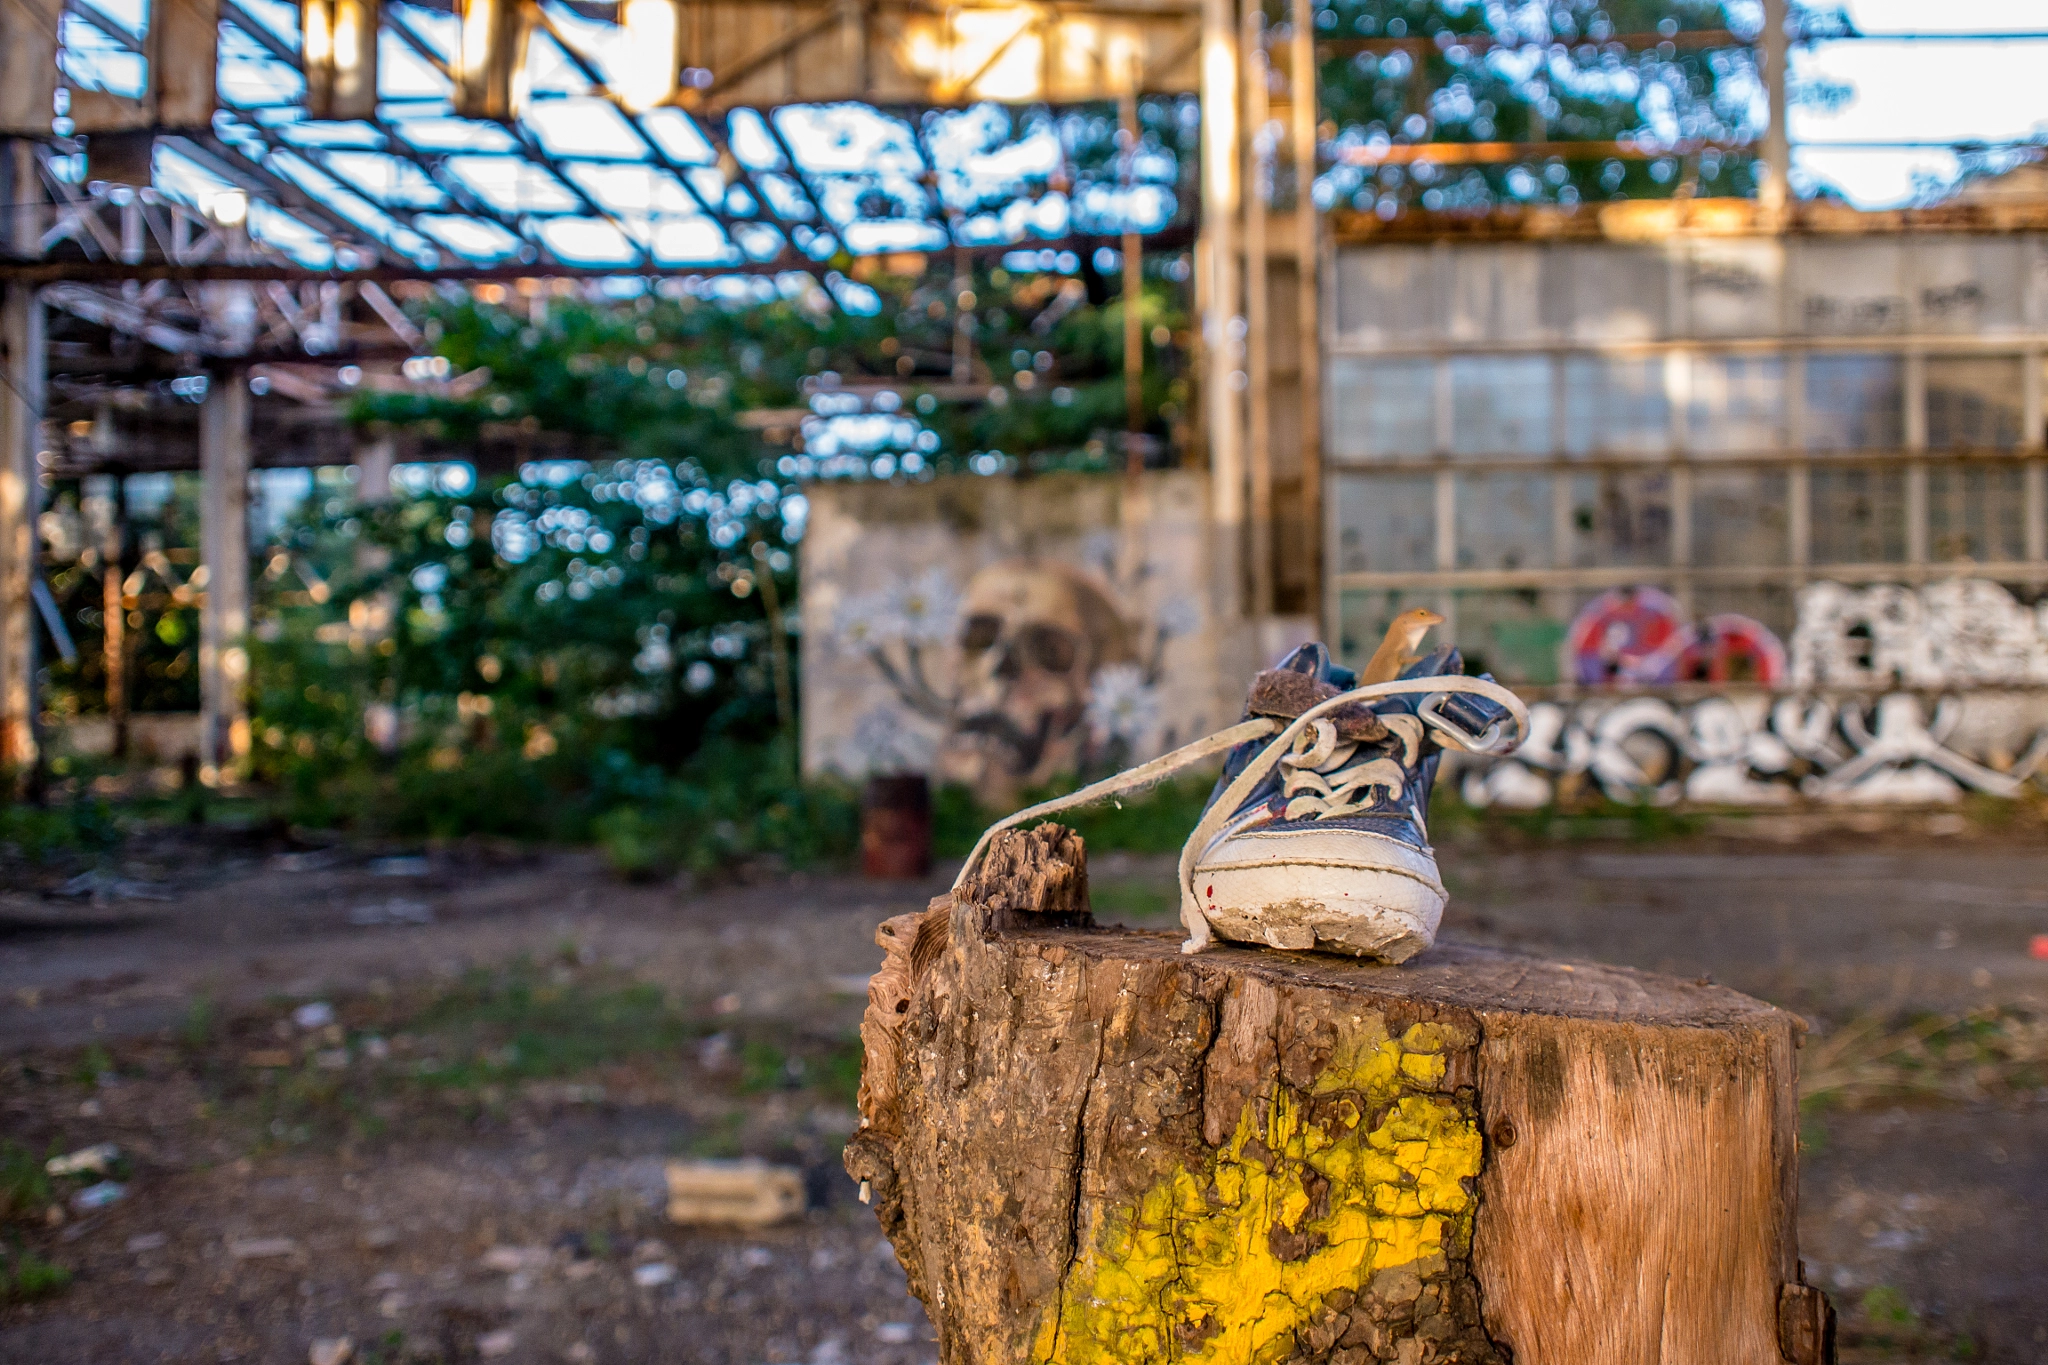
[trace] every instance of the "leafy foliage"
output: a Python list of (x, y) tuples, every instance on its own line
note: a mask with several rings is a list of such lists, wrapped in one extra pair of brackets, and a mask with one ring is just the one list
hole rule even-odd
[[(1762, 135), (1768, 104), (1753, 47), (1758, 7), (1711, 0), (1567, 0), (1541, 7), (1484, 5), (1465, 0), (1325, 0), (1316, 11), (1319, 38), (1336, 41), (1321, 65), (1322, 105), (1340, 150), (1388, 143), (1589, 142), (1584, 156), (1534, 154), (1518, 162), (1469, 167), (1427, 158), (1370, 168), (1340, 165), (1322, 178), (1318, 201), (1390, 214), (1408, 206), (1443, 211), (1482, 211), (1497, 205), (1699, 195), (1750, 196), (1759, 176), (1752, 146)], [(1796, 26), (1803, 32), (1839, 32), (1849, 27), (1836, 5), (1794, 5)], [(1840, 104), (1851, 92), (1820, 81), (1789, 92), (1809, 104)], [(1664, 156), (1615, 156), (1602, 145), (1627, 141), (1670, 150)]]

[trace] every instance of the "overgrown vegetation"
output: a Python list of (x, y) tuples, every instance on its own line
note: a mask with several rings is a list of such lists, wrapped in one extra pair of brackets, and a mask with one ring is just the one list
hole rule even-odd
[(45, 1158), (17, 1141), (0, 1139), (0, 1223), (39, 1217), (52, 1201), (52, 1186), (44, 1166)]
[(1800, 1068), (1801, 1102), (1810, 1109), (1836, 1103), (1852, 1104), (1903, 1098), (1975, 1100), (2048, 1087), (2048, 1020), (2027, 1012), (2003, 1008), (1979, 1010), (1964, 1016), (1931, 1015), (1902, 1022), (1877, 1016), (1855, 1020), (1806, 1045)]
[(24, 1248), (0, 1244), (0, 1302), (24, 1303), (55, 1296), (68, 1287), (73, 1277), (69, 1270), (51, 1262)]
[[(402, 1112), (413, 1129), (438, 1112), (463, 1122), (489, 1122), (534, 1087), (563, 1086), (596, 1095), (607, 1077), (634, 1085), (706, 1079), (741, 1096), (782, 1089), (805, 1090), (842, 1107), (852, 1105), (861, 1057), (857, 1037), (795, 1032), (776, 1025), (726, 1023), (703, 1007), (609, 968), (580, 966), (573, 946), (565, 948), (562, 960), (551, 965), (520, 961), (498, 970), (475, 970), (436, 992), (407, 998), (371, 997), (341, 1003), (335, 1022), (281, 1039), (264, 1034), (264, 1021), (246, 1017), (205, 1045), (186, 1049), (188, 1062), (205, 1078), (214, 1112), (246, 1122), (262, 1145), (376, 1141)], [(701, 1133), (697, 1141), (729, 1147), (739, 1134)]]
[(98, 853), (119, 843), (119, 824), (110, 805), (103, 800), (84, 798), (43, 806), (21, 803), (0, 804), (0, 865), (11, 858), (39, 864), (68, 853)]
[[(632, 299), (418, 290), (407, 304), (460, 387), (366, 385), (348, 411), (364, 440), (391, 435), (453, 461), (529, 437), (561, 459), (526, 459), (509, 478), (442, 463), (402, 466), (389, 501), (361, 498), (352, 470), (324, 469), (257, 559), (251, 665), (251, 773), (278, 819), (298, 827), (404, 837), (597, 841), (627, 876), (715, 875), (757, 863), (794, 867), (845, 858), (857, 842), (857, 792), (797, 778), (792, 704), (799, 691), (794, 554), (809, 511), (801, 480), (817, 476), (924, 478), (939, 470), (1121, 465), (1123, 308), (1091, 261), (1080, 276), (983, 269), (973, 277), (974, 368), (1003, 402), (936, 402), (930, 386), (951, 381), (959, 285), (949, 271), (859, 272), (836, 305), (809, 276), (781, 296), (665, 290)], [(52, 570), (81, 647), (79, 664), (52, 667), (48, 697), (54, 716), (89, 714), (103, 701), (96, 535), (78, 485), (55, 489), (53, 513), (73, 556)], [(192, 488), (167, 484), (139, 548), (145, 585), (128, 626), (148, 660), (176, 645), (164, 666), (186, 678), (196, 657), (180, 623), (191, 604), (190, 563), (168, 542), (190, 530)], [(802, 409), (816, 377), (827, 385), (887, 381), (895, 398), (881, 435), (817, 438), (804, 455), (737, 420), (743, 411)], [(1175, 284), (1158, 274), (1144, 294), (1147, 370), (1143, 422), (1163, 452), (1185, 407), (1186, 320)], [(61, 814), (14, 808), (0, 815), (0, 844), (31, 860), (106, 846), (91, 806), (72, 802)], [(60, 778), (77, 789), (94, 774), (68, 760)], [(143, 688), (141, 704), (192, 704)]]

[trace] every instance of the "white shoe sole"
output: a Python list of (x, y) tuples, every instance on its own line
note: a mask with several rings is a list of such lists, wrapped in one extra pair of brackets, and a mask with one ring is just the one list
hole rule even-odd
[(1219, 937), (1283, 949), (1333, 951), (1399, 963), (1432, 946), (1447, 897), (1431, 853), (1380, 834), (1352, 829), (1255, 829), (1222, 838), (1195, 866), (1194, 890), (1205, 916)]

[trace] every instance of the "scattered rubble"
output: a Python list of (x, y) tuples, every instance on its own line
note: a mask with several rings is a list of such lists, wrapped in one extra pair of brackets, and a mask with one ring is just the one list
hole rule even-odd
[(435, 913), (430, 905), (402, 897), (391, 897), (383, 901), (362, 904), (351, 909), (347, 918), (350, 924), (359, 927), (396, 926), (424, 926), (436, 923)]
[(120, 1158), (120, 1148), (109, 1141), (85, 1147), (64, 1155), (50, 1158), (44, 1163), (48, 1175), (60, 1177), (88, 1174), (105, 1174)]
[(802, 1212), (806, 1203), (803, 1172), (751, 1159), (732, 1161), (670, 1161), (664, 1169), (668, 1193), (667, 1216), (674, 1223), (749, 1226), (769, 1226)]
[(296, 1240), (286, 1237), (233, 1239), (227, 1244), (230, 1257), (237, 1260), (269, 1259), (296, 1255), (300, 1249)]
[(72, 1198), (71, 1203), (74, 1209), (81, 1212), (89, 1212), (110, 1206), (126, 1196), (127, 1188), (123, 1183), (112, 1181), (101, 1181), (78, 1191)]
[(323, 1001), (315, 1001), (299, 1007), (293, 1013), (292, 1020), (301, 1030), (312, 1031), (327, 1027), (335, 1022), (335, 1014), (331, 1005)]

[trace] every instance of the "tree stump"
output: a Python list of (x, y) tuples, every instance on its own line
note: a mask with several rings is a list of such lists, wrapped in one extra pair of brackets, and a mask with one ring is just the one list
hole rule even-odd
[(945, 1365), (1181, 1361), (1545, 1365), (1817, 1365), (1832, 1354), (1832, 1310), (1800, 1277), (1795, 1235), (1795, 1017), (1723, 988), (1586, 963), (1552, 963), (1485, 949), (1444, 944), (1397, 968), (1324, 955), (1229, 947), (1184, 957), (1176, 934), (1097, 929), (1087, 915), (1085, 853), (1073, 832), (1051, 825), (1006, 835), (962, 891), (885, 924), (863, 1032), (862, 1127), (845, 1154), (938, 1330)]

